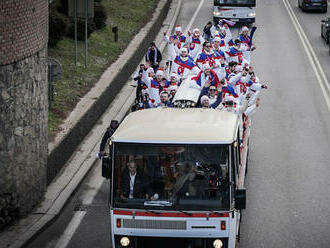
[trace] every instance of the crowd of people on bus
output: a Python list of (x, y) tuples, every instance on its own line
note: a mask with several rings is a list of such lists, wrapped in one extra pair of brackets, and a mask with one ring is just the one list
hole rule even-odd
[[(136, 99), (137, 110), (162, 107), (176, 107), (175, 101), (177, 100), (175, 97), (180, 87), (187, 79), (190, 83), (189, 87), (182, 87), (182, 90), (197, 89), (200, 91), (199, 98), (196, 104), (191, 104), (190, 107), (211, 108), (240, 114), (241, 118), (243, 131), (249, 116), (254, 113), (259, 105), (259, 95), (262, 89), (268, 88), (265, 84), (261, 83), (255, 74), (254, 69), (251, 64), (251, 54), (256, 48), (253, 43), (253, 36), (256, 30), (255, 26), (250, 29), (246, 26), (241, 27), (238, 37), (234, 39), (230, 29), (235, 23), (225, 20), (221, 20), (213, 25), (211, 22), (207, 23), (202, 32), (196, 27), (192, 32), (188, 31), (186, 35), (182, 32), (182, 26), (176, 25), (174, 34), (168, 36), (165, 32), (163, 37), (167, 44), (167, 60), (162, 67), (163, 56), (153, 41), (150, 45), (145, 56), (146, 61), (145, 64), (141, 64), (135, 74), (133, 79), (137, 82)], [(105, 137), (100, 148), (100, 156), (104, 150)], [(113, 130), (110, 125), (109, 133)], [(113, 125), (118, 127), (118, 122)]]
[(191, 81), (191, 88), (195, 88), (200, 90), (200, 95), (197, 103), (192, 106), (204, 108), (211, 108), (243, 114), (245, 117), (254, 112), (259, 105), (259, 94), (262, 89), (268, 87), (259, 81), (251, 65), (251, 54), (256, 48), (252, 42), (256, 27), (250, 29), (246, 26), (242, 27), (237, 38), (233, 38), (230, 28), (236, 24), (227, 20), (221, 20), (213, 25), (209, 21), (204, 28), (203, 33), (197, 28), (184, 34), (180, 25), (176, 25), (174, 34), (168, 36), (165, 31), (163, 38), (167, 44), (167, 61), (161, 65), (162, 59), (162, 55), (155, 43), (151, 43), (145, 57), (146, 61), (145, 64), (141, 64), (133, 79), (137, 82), (136, 101), (137, 109), (144, 109), (162, 107), (175, 107), (175, 96), (178, 91), (180, 86), (186, 79)]

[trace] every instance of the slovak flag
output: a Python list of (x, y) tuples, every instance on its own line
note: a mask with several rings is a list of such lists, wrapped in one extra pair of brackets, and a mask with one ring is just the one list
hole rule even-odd
[(232, 27), (237, 23), (229, 20), (223, 19), (222, 19), (219, 21), (223, 24), (221, 25), (226, 24), (229, 26)]
[(223, 86), (222, 88), (222, 92), (223, 98), (224, 98), (226, 94), (232, 95), (233, 97), (237, 98), (238, 96), (238, 95), (235, 91), (235, 89), (230, 85), (226, 85), (228, 86)]
[[(220, 81), (216, 73), (214, 72), (216, 71), (210, 70), (210, 75), (206, 77), (211, 80), (211, 85), (213, 85), (217, 87), (220, 83)], [(202, 82), (202, 75), (203, 71), (200, 71), (198, 75), (196, 77), (192, 77), (191, 79), (196, 81), (197, 85), (201, 86), (202, 87), (203, 87), (205, 82)]]

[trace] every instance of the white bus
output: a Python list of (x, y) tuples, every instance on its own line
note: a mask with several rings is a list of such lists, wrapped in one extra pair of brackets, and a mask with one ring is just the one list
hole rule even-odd
[(239, 229), (241, 210), (246, 208), (246, 190), (244, 186), (248, 152), (249, 126), (245, 129), (243, 137), (239, 137), (240, 115), (215, 109), (189, 108), (158, 108), (138, 111), (129, 114), (124, 120), (111, 138), (111, 173), (110, 218), (112, 247), (117, 248), (127, 247), (136, 248), (155, 247), (159, 248), (166, 247), (195, 248), (199, 247), (232, 248), (236, 247), (239, 239)]
[(214, 21), (217, 22), (221, 19), (225, 19), (238, 23), (253, 23), (255, 22), (256, 14), (255, 9), (256, 11), (256, 0), (214, 0), (214, 10), (213, 15), (214, 17)]

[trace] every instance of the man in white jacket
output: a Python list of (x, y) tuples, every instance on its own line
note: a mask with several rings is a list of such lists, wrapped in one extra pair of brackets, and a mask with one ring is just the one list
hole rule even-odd
[(192, 33), (189, 30), (188, 32), (187, 41), (189, 53), (190, 56), (195, 60), (198, 54), (202, 51), (203, 45), (203, 44), (205, 41), (206, 40), (202, 37), (199, 29), (195, 28)]
[(171, 67), (174, 60), (176, 56), (180, 55), (180, 49), (184, 46), (186, 42), (186, 38), (182, 32), (182, 29), (180, 25), (177, 25), (175, 28), (175, 32), (173, 35), (169, 36), (167, 36), (167, 32), (164, 32), (163, 40), (166, 42), (167, 42), (167, 47), (168, 61), (169, 71), (171, 71)]
[(184, 46), (181, 50), (181, 52), (180, 56), (176, 56), (173, 63), (171, 73), (176, 73), (180, 79), (182, 81), (188, 77), (191, 73), (194, 74), (198, 74), (199, 70), (192, 58), (188, 55), (188, 49), (185, 47)]

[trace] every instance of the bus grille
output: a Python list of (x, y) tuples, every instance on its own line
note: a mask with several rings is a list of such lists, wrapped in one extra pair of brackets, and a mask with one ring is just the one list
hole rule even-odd
[(151, 220), (131, 219), (123, 219), (123, 227), (126, 228), (130, 228), (149, 229), (163, 229), (182, 230), (186, 230), (187, 226), (186, 221), (175, 221), (155, 220)]

